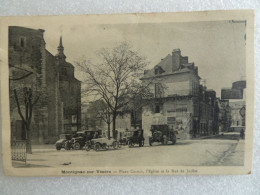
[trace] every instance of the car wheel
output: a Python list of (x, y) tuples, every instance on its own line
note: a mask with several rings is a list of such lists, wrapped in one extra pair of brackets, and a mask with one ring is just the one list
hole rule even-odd
[(119, 145), (117, 141), (114, 141), (112, 144), (113, 149), (118, 149), (119, 147)]
[(91, 145), (90, 144), (86, 144), (85, 147), (86, 151), (90, 151), (91, 149)]
[(80, 150), (81, 147), (79, 142), (75, 142), (74, 145), (74, 149), (76, 150)]
[(97, 142), (94, 146), (94, 150), (97, 151), (99, 151), (101, 149), (101, 145), (98, 143)]
[(56, 150), (61, 150), (61, 147), (56, 145)]

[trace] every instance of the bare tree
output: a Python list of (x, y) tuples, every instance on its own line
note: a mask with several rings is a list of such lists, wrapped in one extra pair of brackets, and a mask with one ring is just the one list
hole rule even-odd
[(100, 62), (93, 64), (86, 60), (76, 63), (80, 70), (84, 72), (85, 74), (84, 84), (86, 84), (85, 92), (82, 92), (88, 95), (93, 95), (102, 99), (106, 103), (107, 107), (112, 114), (112, 121), (113, 127), (112, 129), (114, 138), (116, 127), (116, 121), (117, 115), (120, 109), (121, 109), (131, 101), (131, 94), (140, 92), (140, 88), (136, 88), (136, 83), (140, 82), (139, 77), (143, 73), (144, 69), (148, 64), (145, 58), (139, 55), (136, 51), (132, 50), (131, 46), (127, 43), (123, 43), (111, 49), (102, 49), (97, 53), (97, 57)]
[(33, 108), (38, 101), (40, 97), (40, 95), (36, 96), (38, 97), (33, 97), (33, 93), (31, 88), (24, 87), (22, 93), (23, 93), (23, 97), (25, 109), (25, 113), (22, 113), (21, 107), (16, 89), (14, 89), (14, 95), (18, 110), (18, 112), (20, 116), (25, 127), (26, 139), (26, 149), (27, 153), (32, 153), (31, 142), (30, 132), (30, 128), (32, 116)]
[[(12, 90), (14, 92), (12, 97), (11, 92), (10, 95), (10, 108), (13, 109), (17, 106), (18, 113), (22, 121), (25, 132), (26, 145), (26, 149), (27, 153), (32, 153), (31, 142), (30, 132), (30, 128), (33, 112), (33, 108), (37, 103), (40, 98), (40, 93), (35, 90), (34, 89), (34, 93), (32, 88), (37, 88), (36, 86), (37, 81), (36, 77), (38, 76), (37, 72), (36, 72), (32, 70), (27, 70), (27, 68), (22, 67), (18, 67), (11, 64), (9, 64), (9, 67), (15, 69), (16, 77), (9, 77), (9, 83), (10, 91)], [(21, 106), (24, 106), (24, 112), (23, 114), (22, 110)], [(21, 105), (23, 101), (24, 105)], [(12, 83), (15, 82), (17, 83)]]

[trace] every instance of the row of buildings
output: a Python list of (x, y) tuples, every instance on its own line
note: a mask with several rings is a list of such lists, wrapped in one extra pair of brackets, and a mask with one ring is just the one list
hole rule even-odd
[(190, 63), (187, 56), (182, 56), (180, 49), (174, 49), (171, 54), (169, 54), (164, 58), (152, 69), (145, 71), (144, 75), (141, 79), (144, 85), (148, 85), (154, 94), (152, 103), (147, 106), (143, 107), (142, 114), (142, 127), (149, 136), (150, 125), (167, 124), (179, 132), (179, 138), (186, 139), (193, 137), (218, 134), (219, 132), (245, 129), (245, 111), (246, 107), (245, 102), (245, 97), (246, 81), (244, 80), (232, 83), (232, 88), (223, 88), (221, 91), (221, 98), (216, 97), (216, 93), (213, 89), (209, 89), (204, 85), (201, 84), (201, 79), (198, 73), (198, 68), (194, 63)]
[[(232, 83), (232, 88), (223, 88), (221, 91), (221, 98), (217, 97), (215, 91), (201, 84), (201, 79), (198, 73), (198, 68), (194, 63), (190, 63), (187, 56), (182, 56), (180, 49), (174, 49), (171, 55), (170, 53), (164, 58), (152, 69), (145, 71), (144, 75), (141, 79), (144, 85), (148, 85), (154, 93), (153, 103), (143, 107), (142, 114), (142, 128), (146, 130), (150, 129), (151, 125), (167, 124), (179, 132), (179, 138), (187, 139), (194, 137), (217, 134), (221, 131), (231, 131), (245, 129), (245, 111), (246, 107), (245, 102), (245, 97), (246, 81), (244, 80)], [(149, 135), (148, 131), (145, 132)]]
[[(44, 30), (38, 29), (38, 30), (21, 27), (13, 26), (9, 28), (9, 69), (11, 128), (12, 139), (25, 139), (26, 135), (24, 124), (19, 114), (13, 91), (15, 88), (18, 92), (18, 98), (21, 103), (21, 111), (26, 115), (28, 111), (23, 104), (25, 97), (22, 90), (26, 87), (32, 89), (33, 95), (33, 99), (40, 97), (33, 110), (31, 125), (31, 135), (33, 143), (54, 143), (58, 138), (59, 134), (84, 129), (107, 129), (107, 126), (102, 119), (91, 115), (90, 111), (94, 104), (99, 102), (93, 102), (86, 106), (81, 104), (81, 82), (75, 78), (73, 65), (67, 62), (61, 36), (56, 55), (51, 54), (46, 48), (46, 44), (44, 38)], [(234, 126), (245, 126), (244, 117), (241, 117), (241, 107), (245, 107), (245, 101), (233, 103), (228, 100), (235, 96), (239, 99), (245, 88), (245, 81), (234, 83), (231, 89), (223, 89), (221, 99), (216, 96), (216, 92), (201, 84), (201, 79), (198, 73), (198, 68), (194, 63), (189, 61), (187, 56), (182, 56), (180, 49), (175, 49), (158, 63), (154, 68), (145, 71), (141, 79), (142, 83), (148, 86), (154, 97), (145, 99), (147, 103), (138, 111), (124, 113), (119, 115), (116, 124), (117, 131), (124, 131), (138, 126), (142, 126), (145, 137), (150, 134), (151, 125), (166, 124), (179, 132), (178, 136), (183, 139), (205, 135), (217, 134), (221, 131), (225, 131)]]
[[(152, 98), (147, 98), (145, 104), (139, 112), (129, 112), (118, 116), (116, 125), (117, 131), (123, 131), (134, 128), (136, 125), (141, 126), (144, 130), (144, 135), (149, 137), (151, 125), (166, 124), (179, 132), (178, 137), (182, 139), (187, 139), (194, 137), (217, 134), (221, 131), (229, 131), (231, 126), (233, 127), (235, 123), (243, 127), (241, 122), (235, 122), (235, 120), (241, 120), (241, 115), (236, 112), (242, 108), (237, 103), (235, 104), (229, 101), (233, 97), (218, 98), (215, 91), (201, 84), (201, 79), (198, 73), (198, 68), (194, 63), (190, 63), (187, 56), (182, 56), (180, 49), (175, 49), (172, 53), (163, 58), (154, 68), (144, 71), (144, 75), (141, 79), (144, 86), (148, 86), (153, 94)], [(82, 112), (87, 114), (82, 117), (83, 122), (93, 128), (97, 128), (106, 129), (107, 124), (99, 118), (91, 117), (87, 109), (97, 102), (93, 102)]]

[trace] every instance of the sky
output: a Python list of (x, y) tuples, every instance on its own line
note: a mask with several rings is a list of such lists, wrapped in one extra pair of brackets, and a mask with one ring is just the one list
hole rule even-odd
[(173, 49), (180, 48), (183, 56), (189, 56), (189, 62), (194, 62), (199, 70), (199, 75), (204, 81), (208, 89), (213, 89), (217, 92), (217, 96), (220, 96), (221, 88), (232, 87), (232, 82), (245, 79), (246, 56), (245, 55), (246, 46), (245, 41), (245, 23), (234, 23), (230, 21), (212, 21), (210, 22), (197, 22), (175, 23), (118, 24), (75, 24), (67, 23), (59, 24), (55, 23), (41, 24), (34, 26), (26, 26), (37, 29), (41, 28), (45, 30), (44, 37), (46, 44), (46, 49), (55, 55), (57, 52), (57, 47), (59, 43), (59, 38), (62, 34), (63, 40), (64, 52), (67, 57), (67, 61), (73, 64), (75, 62), (85, 58), (95, 62), (96, 58), (96, 52), (102, 48), (110, 48), (123, 41), (129, 42), (141, 55), (146, 57), (149, 62), (148, 70), (160, 62), (160, 60), (172, 52)]

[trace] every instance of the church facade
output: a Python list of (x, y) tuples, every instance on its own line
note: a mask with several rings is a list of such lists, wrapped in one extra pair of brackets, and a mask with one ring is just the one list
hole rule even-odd
[(60, 134), (79, 130), (81, 126), (81, 82), (75, 78), (73, 65), (66, 61), (66, 57), (64, 53), (64, 48), (62, 42), (62, 37), (60, 37), (57, 54), (53, 56), (46, 48), (46, 44), (44, 38), (44, 30), (40, 29), (33, 29), (15, 26), (9, 27), (9, 70), (10, 108), (11, 130), (11, 140), (21, 140), (25, 139), (25, 131), (23, 122), (18, 112), (18, 107), (14, 95), (14, 88), (17, 92), (18, 100), (20, 103), (21, 112), (26, 116), (25, 98), (23, 92), (24, 87), (32, 90), (32, 99), (37, 101), (32, 110), (32, 118), (30, 126), (30, 135), (32, 142), (36, 144), (53, 143), (57, 140)]

